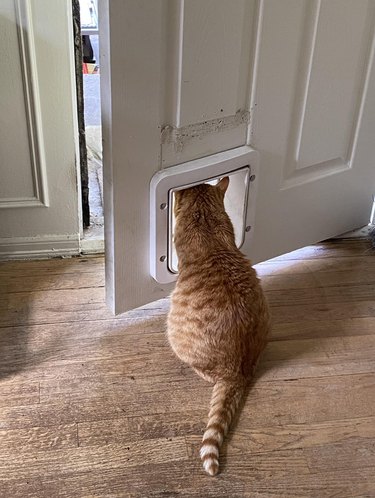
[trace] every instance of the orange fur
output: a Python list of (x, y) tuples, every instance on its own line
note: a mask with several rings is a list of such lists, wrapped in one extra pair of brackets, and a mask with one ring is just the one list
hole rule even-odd
[(230, 180), (225, 176), (216, 187), (204, 184), (177, 192), (175, 196), (175, 209), (176, 223), (174, 239), (179, 262), (179, 276), (171, 300), (171, 307), (168, 317), (168, 339), (173, 350), (180, 359), (190, 365), (200, 376), (214, 384), (207, 427), (202, 440), (201, 453), (204, 469), (211, 475), (217, 475), (219, 468), (219, 448), (242, 399), (247, 384), (251, 378), (259, 356), (266, 344), (269, 327), (268, 307), (255, 271), (248, 260), (236, 247), (232, 224), (224, 208), (224, 196)]

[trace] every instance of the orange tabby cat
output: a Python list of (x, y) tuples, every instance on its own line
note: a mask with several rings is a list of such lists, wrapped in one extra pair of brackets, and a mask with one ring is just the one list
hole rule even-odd
[(178, 257), (179, 276), (171, 300), (171, 307), (168, 318), (168, 338), (172, 348), (178, 357), (189, 365), (204, 379), (214, 383), (207, 427), (204, 434), (200, 453), (204, 468), (209, 475), (217, 475), (219, 468), (219, 448), (242, 398), (247, 384), (251, 378), (259, 356), (266, 344), (269, 327), (268, 307), (255, 271), (245, 257), (236, 247), (233, 226), (224, 208), (224, 195), (229, 183), (229, 178), (225, 177), (215, 186), (203, 184), (175, 193), (175, 212), (176, 222), (174, 240)]

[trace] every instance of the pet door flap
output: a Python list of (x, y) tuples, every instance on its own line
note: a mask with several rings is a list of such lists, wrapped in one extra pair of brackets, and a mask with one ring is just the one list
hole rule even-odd
[(178, 261), (173, 242), (174, 219), (173, 208), (175, 191), (205, 183), (215, 184), (224, 176), (229, 176), (230, 182), (224, 200), (225, 208), (234, 226), (236, 245), (240, 248), (249, 236), (248, 229), (251, 223), (252, 214), (249, 210), (249, 199), (254, 195), (249, 186), (253, 184), (258, 164), (258, 152), (247, 146), (244, 146), (207, 157), (177, 165), (157, 172), (151, 180), (150, 189), (150, 274), (158, 283), (167, 283), (172, 282), (176, 279), (178, 270)]

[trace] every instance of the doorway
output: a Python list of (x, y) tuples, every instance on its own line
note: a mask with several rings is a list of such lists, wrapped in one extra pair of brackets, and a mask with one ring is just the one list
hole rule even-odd
[(80, 135), (82, 214), (82, 253), (99, 253), (104, 251), (103, 181), (102, 146), (100, 88), (100, 65), (99, 60), (100, 52), (97, 0), (73, 0), (73, 8), (76, 42), (76, 69), (78, 112)]

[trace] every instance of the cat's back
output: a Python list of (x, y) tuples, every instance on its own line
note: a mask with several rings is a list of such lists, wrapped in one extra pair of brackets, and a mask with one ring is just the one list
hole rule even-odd
[(269, 325), (268, 307), (255, 271), (248, 260), (238, 251), (218, 251), (185, 267), (181, 267), (176, 287), (172, 294), (171, 305), (167, 323), (168, 336), (171, 347), (180, 358), (191, 365), (201, 365), (202, 369), (209, 368), (215, 378), (226, 372), (229, 376), (238, 370), (250, 371), (259, 352), (263, 348)]
[(225, 249), (216, 251), (194, 262), (179, 268), (179, 275), (176, 286), (172, 296), (172, 305), (191, 308), (197, 311), (207, 309), (217, 313), (219, 311), (224, 312), (239, 308), (251, 313), (251, 304), (258, 293), (262, 294), (259, 282), (255, 270), (251, 267), (250, 263), (239, 250)]

